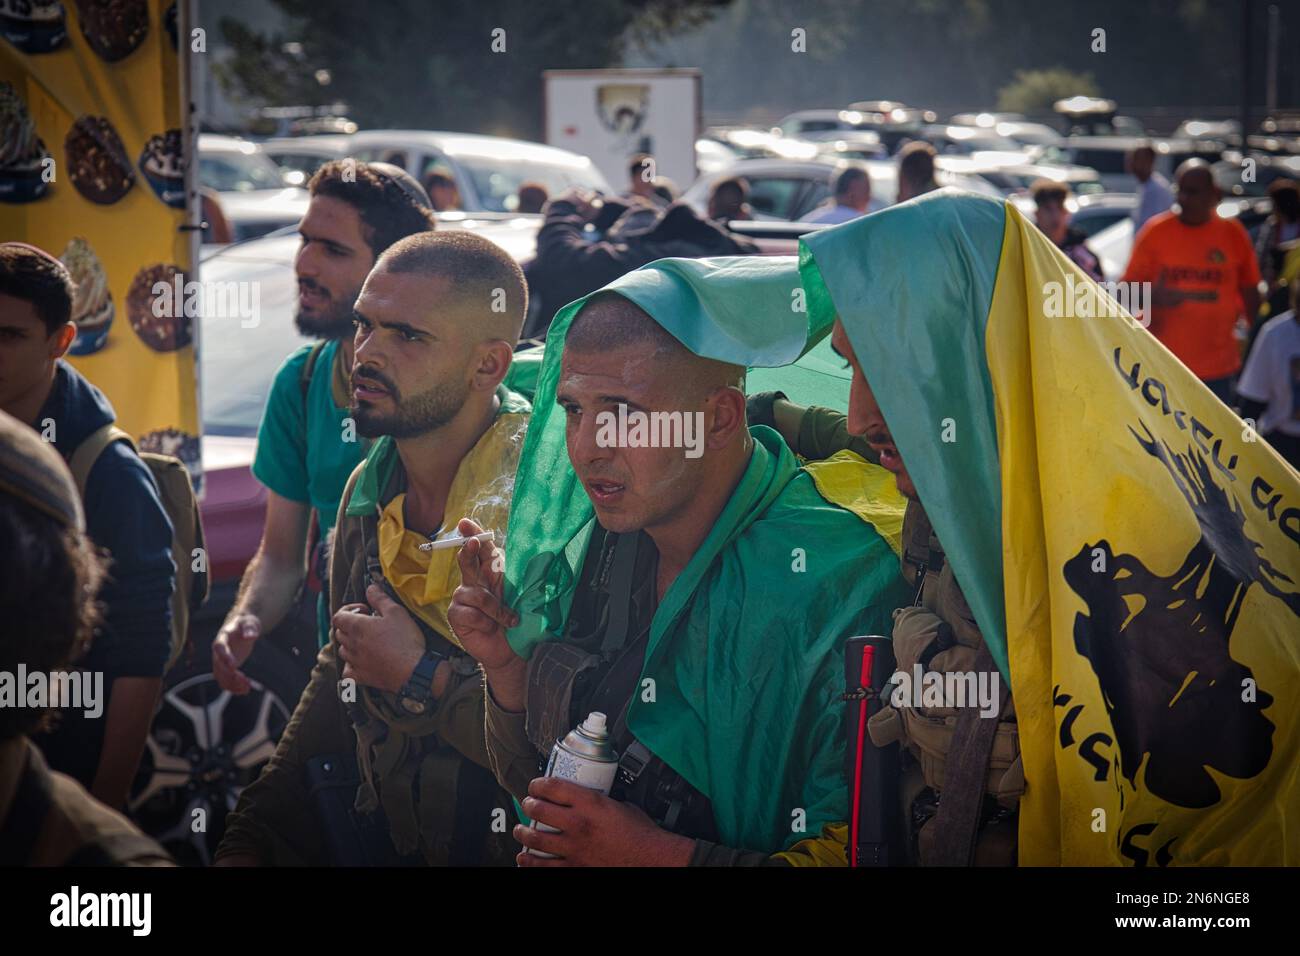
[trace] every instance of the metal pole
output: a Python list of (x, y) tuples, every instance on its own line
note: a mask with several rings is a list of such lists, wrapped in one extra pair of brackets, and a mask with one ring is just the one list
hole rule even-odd
[(1241, 4), (1242, 15), (1241, 26), (1241, 79), (1239, 109), (1239, 121), (1241, 129), (1243, 155), (1247, 148), (1247, 139), (1250, 134), (1250, 76), (1251, 70), (1252, 0), (1244, 0)]
[(1266, 102), (1267, 114), (1271, 116), (1275, 114), (1277, 106), (1277, 94), (1279, 61), (1280, 11), (1278, 5), (1274, 4), (1268, 8), (1268, 25), (1266, 67)]

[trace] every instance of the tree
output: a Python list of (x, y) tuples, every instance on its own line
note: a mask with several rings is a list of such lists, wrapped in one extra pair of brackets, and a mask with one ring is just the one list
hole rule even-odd
[[(530, 0), (450, 0), (433, 5), (424, 0), (387, 0), (383, 3), (358, 3), (353, 0), (272, 0), (290, 20), (286, 35), (265, 36), (227, 17), (219, 25), (235, 54), (218, 76), (232, 97), (267, 105), (314, 105), (338, 98), (346, 99), (361, 126), (468, 130), (542, 138), (541, 71), (560, 68), (602, 68), (618, 63), (629, 43), (645, 43), (706, 21), (730, 0), (585, 0), (580, 4), (545, 4)], [(330, 73), (330, 88), (321, 89), (314, 76), (322, 68)]]
[(997, 98), (997, 111), (1027, 114), (1050, 112), (1053, 103), (1060, 99), (1076, 95), (1099, 96), (1100, 90), (1091, 73), (1075, 72), (1059, 67), (1049, 69), (1016, 71), (1013, 81), (1000, 89)]

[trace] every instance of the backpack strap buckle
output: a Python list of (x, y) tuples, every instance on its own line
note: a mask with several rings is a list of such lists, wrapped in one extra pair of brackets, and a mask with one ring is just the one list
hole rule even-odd
[(621, 782), (626, 786), (632, 786), (653, 758), (648, 749), (639, 741), (634, 739), (624, 751), (619, 761), (618, 775)]

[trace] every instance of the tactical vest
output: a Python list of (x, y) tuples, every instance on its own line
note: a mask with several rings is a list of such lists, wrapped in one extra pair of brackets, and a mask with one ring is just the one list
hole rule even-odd
[(719, 842), (710, 800), (639, 742), (627, 727), (627, 712), (640, 687), (640, 678), (656, 605), (657, 552), (650, 538), (642, 532), (617, 535), (596, 527), (585, 558), (579, 584), (575, 593), (565, 640), (542, 643), (529, 659), (526, 728), (530, 740), (540, 753), (539, 773), (556, 742), (593, 711), (601, 711), (611, 719), (613, 747), (620, 758), (618, 775), (610, 796), (640, 807), (662, 828), (695, 839)]
[[(355, 812), (382, 820), (395, 851), (404, 858), (420, 855), (430, 865), (510, 865), (515, 848), (507, 826), (501, 833), (486, 826), (495, 808), (509, 808), (512, 804), (489, 769), (464, 755), (482, 747), (482, 686), (475, 660), (412, 613), (410, 617), (420, 627), (428, 649), (446, 656), (453, 674), (452, 683), (431, 714), (416, 716), (405, 712), (394, 694), (358, 686), (358, 699), (344, 704), (357, 738), (356, 759), (360, 780), (355, 799)], [(383, 506), (406, 487), (404, 470), (395, 467), (375, 512), (362, 515), (343, 515), (339, 523), (334, 547), (346, 540), (348, 553), (334, 570), (345, 572), (342, 579), (332, 584), (334, 607), (364, 601), (367, 585), (378, 584), (399, 606), (404, 602), (384, 577), (378, 549), (379, 516)], [(477, 729), (477, 741), (448, 739), (453, 715), (464, 707), (476, 707), (479, 719), (459, 722)], [(343, 495), (344, 509), (351, 497), (358, 472), (354, 473)]]
[(996, 691), (997, 720), (980, 716), (980, 708), (968, 700), (962, 708), (945, 698), (939, 706), (920, 704), (912, 694), (897, 703), (887, 698), (867, 723), (871, 741), (880, 748), (899, 741), (903, 751), (901, 782), (902, 819), (908, 831), (909, 862), (930, 865), (1015, 865), (1017, 808), (1025, 786), (1013, 702), (923, 509), (910, 501), (904, 518), (902, 573), (914, 590), (913, 605), (896, 611), (892, 640), (897, 669), (915, 684), (918, 664), (922, 674), (972, 675)]

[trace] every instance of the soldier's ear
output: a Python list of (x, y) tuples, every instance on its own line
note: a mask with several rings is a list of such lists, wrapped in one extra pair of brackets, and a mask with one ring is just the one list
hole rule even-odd
[(708, 448), (715, 449), (725, 447), (732, 439), (736, 432), (747, 427), (746, 399), (742, 390), (733, 386), (720, 386), (709, 396), (714, 408), (712, 426), (707, 437)]
[(513, 350), (509, 344), (503, 340), (493, 340), (479, 345), (478, 363), (474, 373), (472, 387), (482, 391), (494, 391), (504, 379), (513, 358)]

